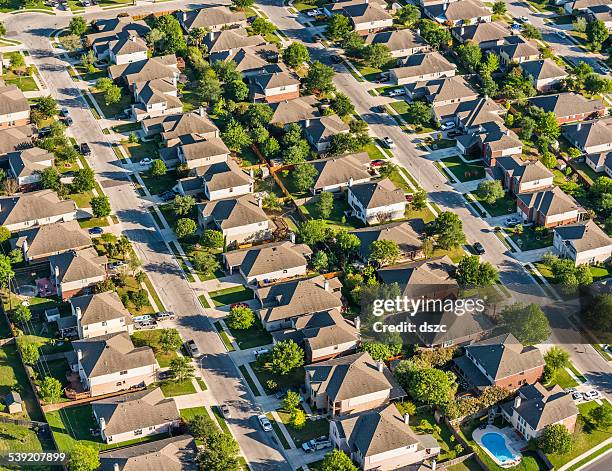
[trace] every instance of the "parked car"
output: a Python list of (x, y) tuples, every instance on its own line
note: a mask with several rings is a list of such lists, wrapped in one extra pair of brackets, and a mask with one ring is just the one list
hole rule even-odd
[(384, 105), (378, 105), (380, 106), (375, 106), (371, 109), (375, 112), (378, 113), (387, 113), (387, 111)]
[(514, 227), (522, 222), (521, 221), (518, 217), (509, 217), (511, 218), (507, 218), (504, 222), (505, 225), (509, 227)]
[(146, 315), (136, 316), (133, 317), (134, 322), (139, 322), (150, 321), (154, 320), (152, 316), (147, 314)]
[(198, 348), (193, 339), (189, 340), (185, 342), (185, 347), (190, 355), (194, 358), (198, 356), (199, 356), (200, 353)]
[(89, 229), (89, 234), (94, 235), (100, 235), (104, 232), (102, 228), (97, 226)]
[(69, 111), (67, 107), (62, 107), (59, 112), (60, 116), (65, 117), (69, 116)]
[(268, 418), (263, 414), (257, 416), (257, 418), (261, 426), (264, 431), (268, 432), (272, 431), (272, 427), (270, 422)]
[(447, 133), (448, 138), (454, 138), (458, 136), (462, 135), (462, 132), (458, 130), (452, 130)]
[(267, 348), (261, 348), (254, 351), (254, 355), (256, 359), (261, 355), (263, 355), (269, 353), (269, 349)]
[(383, 138), (383, 141), (388, 148), (391, 149), (395, 148), (395, 144), (393, 140), (389, 137), (388, 136)]
[(69, 116), (68, 116), (64, 118), (64, 122), (66, 125), (67, 126), (71, 126), (73, 123), (73, 119)]
[(80, 151), (84, 156), (88, 156), (91, 154), (91, 150), (88, 144), (86, 143), (82, 143), (80, 146)]
[(591, 390), (583, 394), (583, 398), (586, 400), (593, 400), (599, 397), (600, 395), (599, 391), (595, 390)]
[(110, 269), (115, 269), (125, 265), (127, 263), (124, 261), (119, 260), (109, 264), (108, 267)]
[(38, 130), (38, 138), (42, 138), (47, 136), (51, 133), (51, 129), (48, 125), (47, 127), (44, 127)]
[(456, 125), (455, 122), (446, 122), (448, 123), (443, 123), (440, 127), (440, 129), (444, 131), (454, 129)]
[(226, 418), (226, 419), (231, 417), (231, 413), (229, 408), (226, 404), (222, 404), (220, 407), (221, 412), (224, 418)]
[(147, 166), (152, 164), (152, 159), (148, 157), (144, 157), (146, 158), (141, 159), (139, 163), (142, 166)]
[(400, 96), (405, 94), (405, 90), (402, 88), (396, 88), (398, 89), (393, 89), (388, 92), (388, 96), (391, 97)]
[(151, 329), (155, 327), (157, 323), (153, 320), (145, 320), (141, 322), (135, 322), (135, 325), (134, 323), (136, 329)]
[(158, 379), (160, 380), (164, 380), (172, 378), (172, 376), (173, 376), (171, 371), (167, 370), (168, 371), (160, 371), (158, 374)]
[(480, 242), (477, 242), (473, 244), (473, 248), (476, 253), (480, 255), (484, 254), (485, 253), (485, 249), (484, 248)]
[(380, 167), (384, 165), (385, 165), (385, 160), (379, 159), (375, 159), (377, 160), (373, 160), (370, 165), (372, 166), (370, 167)]
[(157, 321), (170, 320), (177, 318), (174, 312), (160, 312), (156, 314), (156, 317)]
[(323, 436), (316, 439), (312, 439), (302, 444), (302, 449), (307, 453), (312, 453), (316, 451), (331, 447), (332, 446), (331, 442), (327, 437)]
[(333, 63), (337, 64), (342, 63), (342, 57), (336, 54), (332, 54), (330, 58), (332, 62)]
[(574, 401), (578, 401), (582, 399), (583, 399), (583, 394), (579, 392), (573, 392), (572, 394), (572, 398)]
[(522, 20), (520, 21), (526, 24), (529, 24), (530, 23), (530, 19), (526, 16), (522, 16), (518, 19)]

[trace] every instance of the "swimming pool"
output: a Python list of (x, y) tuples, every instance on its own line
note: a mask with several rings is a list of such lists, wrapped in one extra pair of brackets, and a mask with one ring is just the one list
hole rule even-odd
[(507, 448), (505, 436), (496, 432), (488, 432), (481, 436), (481, 444), (502, 464), (508, 461), (514, 461), (519, 457)]

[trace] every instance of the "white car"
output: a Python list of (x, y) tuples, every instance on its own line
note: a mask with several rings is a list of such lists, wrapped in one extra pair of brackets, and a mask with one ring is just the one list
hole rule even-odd
[(147, 166), (152, 164), (152, 159), (147, 157), (146, 157), (141, 160), (140, 160), (139, 164), (142, 166)]
[(264, 431), (268, 432), (272, 431), (272, 426), (269, 420), (266, 416), (262, 414), (257, 417), (259, 422), (261, 426)]
[(558, 37), (563, 38), (565, 37), (565, 33), (564, 32), (560, 30), (556, 30), (556, 32), (555, 32)]
[(573, 392), (572, 394), (572, 398), (574, 401), (578, 401), (582, 400), (583, 396), (583, 394), (579, 392)]
[(507, 226), (515, 226), (521, 223), (521, 221), (519, 218), (515, 217), (510, 217), (505, 220), (504, 223)]
[(318, 14), (316, 9), (309, 9), (311, 10), (307, 10), (306, 13), (307, 16), (312, 17), (316, 16)]
[(527, 24), (530, 23), (530, 19), (526, 16), (522, 16), (519, 18), (523, 23)]
[(388, 96), (391, 97), (400, 96), (405, 94), (405, 90), (402, 88), (398, 88), (400, 89), (394, 89), (388, 92)]
[(261, 348), (259, 349), (254, 351), (254, 355), (256, 359), (257, 358), (261, 355), (263, 355), (269, 353), (269, 349), (265, 348)]
[(583, 394), (583, 396), (585, 400), (593, 400), (599, 397), (600, 395), (599, 391), (593, 390), (591, 390)]
[(393, 140), (389, 137), (385, 137), (384, 136), (383, 141), (388, 148), (391, 149), (395, 148), (395, 144)]
[(444, 131), (454, 129), (456, 125), (454, 122), (448, 122), (443, 124), (442, 124), (440, 128)]

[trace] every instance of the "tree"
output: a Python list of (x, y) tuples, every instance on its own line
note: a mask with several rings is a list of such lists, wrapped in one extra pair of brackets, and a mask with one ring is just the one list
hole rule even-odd
[(532, 39), (541, 40), (542, 38), (541, 32), (533, 25), (529, 24), (523, 24), (521, 32), (522, 35), (526, 38)]
[(499, 180), (485, 180), (478, 184), (477, 193), (478, 197), (487, 203), (491, 205), (495, 204), (498, 200), (504, 197), (505, 192), (501, 183)]
[(20, 248), (15, 248), (9, 252), (9, 257), (11, 261), (12, 264), (17, 264), (23, 262), (24, 258), (23, 252)]
[(343, 93), (337, 93), (335, 97), (331, 103), (331, 109), (337, 114), (341, 117), (349, 116), (355, 113), (355, 108), (352, 102), (348, 96)]
[(360, 248), (361, 242), (359, 238), (354, 234), (349, 233), (345, 230), (341, 230), (335, 234), (335, 242), (339, 249), (345, 254), (349, 255), (355, 253)]
[(114, 83), (112, 79), (108, 77), (100, 77), (96, 82), (96, 89), (100, 91), (104, 92), (114, 85)]
[(572, 448), (572, 436), (564, 424), (558, 423), (560, 424), (553, 424), (546, 426), (542, 435), (538, 440), (538, 445), (545, 453), (552, 454), (564, 454), (569, 452)]
[(318, 251), (313, 257), (311, 262), (316, 271), (322, 272), (327, 270), (329, 266), (329, 259), (327, 255), (324, 251)]
[(495, 72), (499, 69), (499, 57), (495, 54), (487, 54), (487, 55), (484, 61), (481, 65), (481, 73), (489, 75), (489, 76)]
[(400, 258), (401, 252), (398, 244), (394, 241), (386, 239), (382, 239), (373, 242), (370, 246), (370, 251), (368, 259), (370, 263), (375, 263), (381, 266), (395, 263)]
[(609, 35), (607, 28), (604, 22), (598, 19), (592, 21), (587, 24), (586, 31), (587, 38), (591, 45), (592, 49), (597, 51), (601, 49), (601, 45), (606, 41)]
[(17, 305), (17, 306), (11, 315), (11, 319), (18, 324), (22, 324), (27, 322), (31, 319), (32, 315), (29, 307), (21, 303)]
[(317, 200), (316, 206), (317, 212), (320, 218), (324, 219), (328, 219), (332, 213), (334, 202), (334, 195), (330, 192), (325, 191), (321, 193), (318, 202)]
[(254, 0), (232, 0), (232, 2), (236, 7), (238, 9), (242, 10), (252, 6), (254, 4)]
[(431, 122), (431, 107), (427, 103), (420, 101), (415, 101), (407, 105), (405, 114), (405, 118), (408, 123), (418, 126), (424, 126)]
[(6, 227), (2, 226), (0, 226), (0, 244), (4, 243), (6, 241), (11, 238), (11, 233)]
[(173, 54), (186, 50), (186, 43), (181, 26), (177, 18), (169, 14), (158, 17), (155, 23), (155, 29), (159, 31), (163, 34), (163, 39), (155, 44), (156, 49), (162, 54)]
[(292, 390), (288, 390), (283, 400), (283, 407), (286, 411), (291, 412), (299, 408), (299, 405), (302, 399), (298, 392)]
[(610, 332), (612, 328), (612, 295), (608, 294), (601, 294), (603, 295), (596, 296), (590, 306), (585, 310), (583, 310), (581, 314), (587, 325), (601, 332)]
[(289, 66), (295, 69), (299, 67), (305, 62), (309, 62), (310, 58), (308, 50), (304, 45), (298, 42), (292, 42), (283, 52), (283, 61)]
[(186, 216), (191, 214), (196, 202), (194, 197), (189, 195), (176, 195), (173, 201), (172, 206), (174, 213), (179, 216)]
[(396, 19), (402, 24), (408, 27), (414, 26), (420, 18), (421, 14), (419, 8), (414, 5), (406, 5), (399, 9), (396, 14)]
[(460, 59), (471, 71), (475, 71), (480, 63), (482, 58), (482, 51), (478, 44), (472, 41), (468, 41), (458, 46), (456, 51)]
[(248, 97), (249, 93), (249, 89), (242, 79), (238, 79), (240, 80), (235, 80), (225, 85), (226, 98), (239, 102), (245, 101)]
[(216, 60), (212, 65), (212, 69), (216, 75), (218, 79), (225, 83), (229, 83), (235, 81), (243, 79), (241, 72), (237, 69), (237, 63), (233, 60), (226, 61), (224, 60)]
[(249, 329), (255, 322), (255, 315), (252, 309), (247, 306), (237, 305), (231, 308), (228, 316), (226, 319), (226, 323), (231, 329), (242, 330)]
[(278, 154), (280, 150), (280, 145), (274, 137), (270, 136), (260, 145), (260, 149), (266, 158), (271, 158)]
[(228, 123), (222, 135), (222, 139), (230, 150), (237, 152), (251, 143), (251, 139), (248, 133), (240, 123), (236, 119), (232, 118)]
[(0, 22), (0, 37), (4, 37), (6, 35), (7, 31), (6, 26), (5, 27), (4, 23)]
[(42, 116), (46, 118), (50, 118), (57, 115), (58, 111), (57, 107), (57, 103), (53, 97), (49, 96), (43, 96), (35, 99), (36, 108)]
[(194, 377), (195, 368), (191, 360), (188, 357), (180, 356), (175, 358), (170, 361), (169, 370), (173, 378), (178, 382), (185, 381)]
[(69, 24), (68, 28), (71, 33), (77, 36), (82, 36), (87, 30), (87, 24), (85, 20), (82, 16), (73, 16)]
[(552, 111), (550, 112), (541, 113), (541, 114), (537, 120), (537, 125), (538, 133), (547, 137), (552, 140), (553, 139), (557, 139), (560, 135), (560, 128), (555, 115)]
[(251, 127), (255, 125), (266, 126), (270, 123), (273, 115), (273, 111), (269, 104), (263, 103), (256, 103), (250, 105), (245, 115)]
[(588, 414), (588, 418), (592, 425), (598, 428), (606, 429), (612, 425), (612, 409), (604, 403), (592, 409)]
[(223, 233), (221, 231), (210, 229), (208, 229), (203, 232), (201, 239), (201, 244), (206, 247), (212, 249), (218, 249), (223, 247), (225, 241)]
[(215, 431), (206, 437), (204, 450), (199, 456), (200, 469), (208, 471), (239, 471), (241, 468), (239, 457), (240, 450), (238, 444), (231, 434)]
[(100, 196), (92, 197), (90, 203), (92, 210), (94, 216), (98, 218), (106, 217), (111, 214), (111, 207), (110, 202), (107, 196), (102, 195)]
[(334, 155), (340, 155), (349, 152), (353, 152), (358, 150), (359, 148), (355, 139), (351, 134), (345, 133), (340, 133), (332, 136), (330, 141), (329, 154)]
[(360, 54), (361, 50), (365, 44), (365, 39), (360, 35), (354, 31), (352, 31), (342, 40), (342, 46), (346, 51), (347, 55), (357, 58)]
[(305, 412), (301, 409), (297, 408), (291, 412), (290, 418), (290, 422), (293, 428), (298, 430), (304, 427), (306, 423), (307, 418)]
[[(310, 68), (304, 82), (306, 87), (307, 92), (312, 93), (318, 92), (319, 93), (327, 93), (334, 90), (333, 79), (335, 74), (334, 69), (318, 61), (315, 61)], [(342, 18), (347, 19), (343, 15)]]
[(302, 241), (307, 245), (312, 246), (316, 244), (325, 240), (327, 236), (327, 229), (326, 224), (324, 220), (316, 219), (312, 219), (307, 221), (306, 221), (300, 226), (299, 231), (300, 236)]
[(389, 48), (386, 44), (378, 43), (370, 44), (364, 47), (361, 52), (362, 56), (363, 62), (370, 67), (375, 68), (379, 68), (391, 60), (391, 52)]
[(327, 35), (331, 40), (338, 41), (344, 39), (351, 31), (352, 29), (349, 18), (345, 16), (340, 14), (334, 14), (328, 19), (327, 26)]
[(179, 333), (176, 329), (171, 329), (167, 328), (161, 330), (158, 343), (161, 351), (166, 353), (178, 350), (182, 344), (182, 340)]
[(53, 403), (58, 401), (62, 394), (62, 385), (60, 381), (55, 378), (51, 376), (46, 376), (43, 380), (40, 385), (40, 394), (43, 399), (47, 402)]
[(449, 402), (453, 397), (457, 388), (456, 379), (455, 375), (451, 372), (447, 372), (433, 368), (423, 368), (415, 371), (410, 377), (408, 384), (408, 392), (416, 401), (435, 406), (441, 406)]
[(193, 255), (192, 263), (195, 269), (200, 272), (206, 276), (210, 276), (220, 269), (220, 263), (217, 257), (213, 254), (209, 252), (205, 251), (196, 251)]
[(67, 466), (69, 471), (92, 471), (98, 469), (100, 466), (100, 461), (98, 451), (94, 446), (81, 442), (77, 442), (70, 452)]
[(448, 249), (460, 246), (465, 242), (465, 237), (461, 220), (457, 214), (447, 211), (439, 214), (433, 222), (432, 227), (432, 232), (437, 238), (437, 245), (444, 249)]
[(494, 1), (492, 8), (493, 13), (497, 15), (503, 15), (507, 12), (507, 8), (506, 4), (504, 0), (499, 0), (495, 2)]
[(106, 90), (104, 94), (104, 99), (107, 106), (121, 102), (122, 93), (122, 89), (118, 86), (114, 84)]
[(28, 341), (24, 340), (16, 343), (17, 345), (24, 363), (27, 365), (34, 366), (38, 362), (40, 354), (37, 345)]
[(395, 344), (391, 344), (375, 342), (362, 342), (360, 347), (360, 351), (368, 352), (373, 359), (379, 361), (384, 361), (397, 355), (401, 352), (402, 347), (402, 343)]
[(254, 33), (264, 36), (267, 34), (271, 34), (275, 32), (277, 28), (273, 23), (267, 20), (262, 17), (256, 17), (251, 24), (251, 28)]
[(292, 339), (277, 342), (270, 353), (268, 358), (269, 362), (268, 369), (277, 374), (284, 376), (288, 375), (294, 370), (304, 364), (304, 351)]
[(544, 356), (545, 363), (554, 371), (564, 368), (569, 367), (571, 363), (569, 353), (565, 350), (557, 346), (552, 346), (546, 353)]
[(195, 415), (192, 419), (188, 421), (188, 429), (192, 436), (198, 440), (204, 441), (209, 434), (217, 430), (217, 425), (213, 421), (209, 415), (205, 415)]
[(197, 224), (193, 219), (187, 218), (180, 218), (177, 222), (175, 228), (175, 232), (176, 236), (180, 239), (188, 236), (195, 233), (197, 229)]
[(419, 24), (420, 24), (420, 29), (421, 35), (425, 41), (433, 46), (437, 47), (441, 47), (442, 45), (447, 44), (451, 41), (451, 36), (449, 30), (443, 27), (437, 23), (431, 20), (427, 19), (422, 19)]
[(460, 261), (457, 268), (456, 277), (459, 284), (463, 286), (478, 287), (483, 287), (490, 286), (497, 282), (499, 275), (499, 271), (488, 262), (480, 262), (479, 257), (477, 256), (465, 256)]
[(73, 193), (83, 193), (92, 190), (95, 186), (95, 174), (93, 170), (88, 167), (78, 169), (74, 173), (74, 177), (71, 186)]
[(612, 80), (598, 74), (592, 73), (585, 78), (584, 83), (584, 87), (585, 91), (595, 94), (609, 93), (612, 92)]
[(344, 451), (338, 449), (334, 449), (326, 454), (319, 468), (322, 471), (358, 471), (358, 469), (353, 463), (350, 457), (343, 452)]
[(222, 94), (221, 84), (215, 73), (211, 68), (204, 69), (204, 71), (200, 80), (199, 80), (197, 89), (199, 98), (206, 103), (214, 103), (218, 101)]
[(540, 307), (536, 304), (531, 304), (527, 305), (520, 303), (515, 303), (503, 310), (501, 314), (504, 322), (511, 333), (524, 345), (531, 345), (542, 342), (548, 338), (550, 334), (550, 326), (546, 316)]
[(167, 172), (167, 167), (165, 163), (162, 159), (154, 159), (151, 166), (150, 172), (152, 176), (157, 176), (157, 177), (165, 175)]
[(314, 183), (314, 178), (318, 173), (314, 165), (307, 163), (301, 164), (295, 167), (294, 171), (292, 173), (292, 182), (297, 191), (303, 192), (311, 188)]
[(555, 168), (557, 164), (557, 160), (554, 154), (547, 150), (543, 151), (542, 151), (540, 158), (540, 161), (543, 165), (549, 169), (551, 169)]
[(14, 270), (13, 272), (11, 261), (9, 257), (5, 255), (0, 255), (0, 286), (7, 287), (9, 282), (10, 278), (14, 277)]

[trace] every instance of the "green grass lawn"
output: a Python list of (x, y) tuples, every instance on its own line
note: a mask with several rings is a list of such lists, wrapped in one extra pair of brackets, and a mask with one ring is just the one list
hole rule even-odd
[(200, 295), (198, 298), (203, 307), (208, 309), (211, 308), (211, 307), (208, 302), (205, 296), (204, 295)]
[(177, 179), (174, 172), (169, 172), (162, 176), (152, 176), (147, 172), (140, 174), (144, 184), (152, 195), (156, 195), (172, 189), (177, 183)]
[(421, 210), (412, 209), (409, 204), (404, 214), (406, 219), (414, 219), (418, 218), (423, 219), (425, 223), (432, 222), (435, 218), (431, 210), (427, 207)]
[(165, 397), (170, 397), (179, 396), (183, 395), (196, 393), (196, 390), (191, 379), (182, 381), (179, 382), (170, 380), (159, 383), (159, 387), (160, 387)]
[(245, 366), (240, 364), (239, 369), (240, 371), (252, 392), (254, 396), (258, 397), (262, 395), (255, 383), (249, 372)]
[(548, 231), (549, 234), (542, 236), (538, 235), (532, 227), (531, 225), (523, 228), (523, 233), (519, 235), (515, 234), (511, 229), (504, 230), (518, 246), (521, 250), (525, 251), (543, 248), (551, 246), (553, 241), (553, 236), (552, 231)]
[(93, 87), (89, 90), (96, 101), (99, 107), (106, 118), (112, 118), (127, 108), (129, 108), (132, 101), (131, 95), (124, 90), (122, 90), (122, 94), (121, 99), (118, 103), (106, 105), (104, 97), (104, 92), (97, 91), (96, 87)]
[(141, 124), (138, 122), (131, 122), (124, 124), (115, 126), (112, 128), (114, 132), (128, 134), (132, 132), (141, 130), (142, 128)]
[[(8, 12), (18, 10), (25, 5), (25, 0), (4, 0), (0, 5), (0, 12)], [(27, 8), (50, 10), (51, 8), (45, 5), (42, 0), (39, 0), (31, 3)]]
[(413, 191), (407, 181), (403, 178), (401, 174), (401, 170), (396, 166), (388, 177), (397, 187), (408, 193), (412, 193)]
[(91, 217), (93, 218), (83, 219), (79, 220), (79, 226), (84, 229), (87, 229), (95, 227), (104, 227), (109, 225), (108, 221), (106, 217), (102, 218)]
[[(352, 229), (363, 227), (363, 223), (354, 217), (345, 215), (345, 211), (349, 211), (350, 208), (347, 202), (344, 198), (334, 198), (334, 202), (332, 211), (329, 217), (325, 219), (328, 226), (334, 229), (339, 229), (354, 230)], [(307, 215), (313, 218), (320, 218), (320, 215), (317, 209), (317, 202), (313, 202), (301, 206), (300, 209)]]
[[(32, 417), (34, 421), (42, 418), (36, 404), (36, 399), (27, 379), (27, 374), (18, 356), (15, 344), (8, 344), (0, 347), (0, 397), (4, 398), (9, 392), (14, 391), (18, 392), (21, 396), (26, 406), (24, 412), (16, 418), (25, 418)], [(0, 410), (4, 411), (4, 406), (0, 406)], [(4, 415), (3, 411), (0, 415)]]
[(178, 357), (176, 351), (163, 352), (159, 342), (162, 331), (162, 329), (155, 329), (153, 330), (147, 330), (135, 331), (131, 336), (132, 341), (136, 347), (147, 346), (151, 347), (155, 353), (155, 357), (162, 368), (166, 367), (170, 365), (171, 360)]
[(466, 163), (458, 156), (454, 156), (449, 158), (443, 159), (443, 162), (446, 167), (459, 181), (464, 182), (482, 179), (485, 175), (484, 166), (481, 162), (471, 163)]
[(300, 429), (295, 428), (291, 423), (290, 419), (291, 415), (289, 412), (283, 409), (278, 409), (276, 411), (287, 429), (292, 439), (297, 447), (300, 448), (303, 443), (322, 436), (327, 436), (329, 433), (329, 423), (327, 419), (307, 420), (306, 424)]
[(507, 192), (504, 197), (498, 200), (492, 205), (488, 203), (478, 196), (477, 192), (471, 193), (471, 194), (488, 212), (493, 217), (497, 216), (501, 216), (507, 214), (515, 213), (517, 208), (516, 206), (516, 202)]
[(153, 159), (157, 159), (159, 155), (157, 142), (153, 141), (149, 141), (137, 143), (131, 143), (127, 141), (122, 141), (122, 144), (125, 150), (132, 161), (136, 163), (146, 157)]
[(172, 203), (168, 203), (163, 205), (159, 205), (158, 207), (167, 223), (173, 229), (175, 225), (179, 218), (174, 211)]
[(472, 458), (470, 458), (461, 463), (447, 467), (447, 471), (481, 471), (481, 468), (476, 461)]
[(228, 335), (223, 328), (220, 322), (221, 321), (216, 321), (215, 323), (214, 321), (214, 326), (218, 333), (224, 345), (228, 351), (235, 351), (235, 349)]
[[(265, 369), (256, 362), (252, 362), (250, 365), (257, 377), (261, 385), (264, 387), (266, 394), (274, 394), (278, 389), (291, 388), (299, 388), (304, 384), (305, 378), (304, 367), (297, 368), (289, 374), (284, 376), (273, 373)], [(269, 388), (267, 384), (268, 379), (276, 382), (278, 387), (274, 390)]]
[[(125, 286), (121, 287), (117, 286), (116, 289), (117, 292), (120, 297), (125, 293), (129, 293), (140, 289), (140, 286), (134, 277), (130, 276), (127, 276), (126, 279), (127, 282)], [(147, 304), (142, 308), (138, 308), (129, 300), (126, 307), (132, 315), (138, 315), (151, 314), (156, 311), (147, 300)]]
[(35, 91), (39, 90), (38, 86), (32, 77), (27, 75), (16, 75), (9, 71), (9, 72), (2, 75), (2, 78), (7, 85), (16, 85), (20, 90), (24, 92)]
[(94, 83), (99, 79), (107, 76), (107, 72), (106, 69), (99, 69), (94, 67), (94, 71), (90, 72), (84, 67), (80, 65), (76, 65), (75, 68), (81, 76), (83, 80)]
[(437, 139), (429, 143), (429, 147), (433, 150), (437, 150), (449, 148), (454, 147), (456, 144), (456, 140), (452, 139)]
[(385, 158), (383, 154), (376, 145), (372, 142), (365, 146), (363, 150), (368, 153), (370, 159), (375, 160), (381, 160)]
[(456, 457), (456, 453), (452, 449), (454, 445), (451, 441), (452, 433), (446, 424), (442, 423), (438, 424), (440, 428), (440, 433), (428, 431), (424, 429), (420, 430), (418, 426), (424, 419), (433, 426), (436, 423), (433, 414), (430, 410), (424, 408), (419, 410), (410, 417), (410, 425), (416, 432), (425, 434), (430, 433), (436, 438), (441, 449), (441, 452), (439, 457), (440, 461), (448, 459), (452, 459)]
[(556, 371), (554, 376), (553, 381), (550, 382), (548, 386), (551, 386), (555, 384), (559, 385), (563, 389), (574, 387), (576, 387), (578, 384), (570, 375), (564, 368), (561, 368)]
[(183, 409), (180, 410), (180, 414), (182, 418), (186, 421), (188, 421), (199, 415), (208, 416), (210, 419), (210, 415), (206, 407), (202, 406), (197, 406), (199, 407), (195, 407)]
[(240, 348), (241, 349), (246, 349), (266, 345), (272, 343), (272, 337), (263, 327), (260, 321), (256, 318), (256, 322), (249, 329), (239, 330), (232, 329), (228, 327), (232, 335)]
[(246, 301), (253, 299), (253, 291), (241, 285), (240, 286), (224, 289), (223, 290), (208, 292), (215, 305), (216, 306), (220, 306)]
[(87, 191), (83, 193), (68, 194), (68, 197), (74, 201), (79, 208), (87, 208), (91, 206), (91, 200), (94, 195), (91, 191)]
[(578, 162), (572, 161), (572, 165), (582, 176), (586, 177), (587, 181), (591, 184), (598, 178), (603, 175), (597, 173), (590, 167), (586, 163), (582, 162)]

